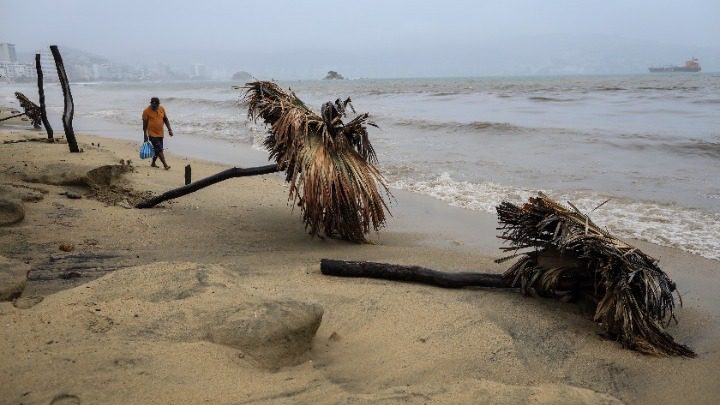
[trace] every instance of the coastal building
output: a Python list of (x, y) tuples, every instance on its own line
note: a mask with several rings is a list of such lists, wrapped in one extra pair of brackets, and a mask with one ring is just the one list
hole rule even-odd
[(10, 43), (0, 43), (0, 80), (23, 81), (29, 81), (34, 79), (36, 74), (33, 65), (18, 63), (15, 47), (15, 45)]
[(194, 64), (193, 67), (193, 72), (192, 77), (196, 79), (207, 79), (208, 77), (208, 72), (205, 64)]
[(33, 66), (27, 64), (13, 63), (0, 63), (0, 77), (10, 79), (10, 80), (27, 81), (33, 80), (35, 77), (35, 70)]
[(11, 63), (17, 63), (17, 58), (14, 44), (6, 43), (0, 43), (0, 63), (4, 64)]

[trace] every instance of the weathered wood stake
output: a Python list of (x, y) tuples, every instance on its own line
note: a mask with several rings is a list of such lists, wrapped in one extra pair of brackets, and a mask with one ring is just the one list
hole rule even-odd
[(189, 185), (192, 182), (191, 177), (191, 165), (189, 164), (185, 166), (185, 185)]
[(74, 104), (67, 76), (59, 49), (58, 49), (57, 45), (51, 45), (50, 48), (52, 54), (55, 62), (64, 97), (63, 127), (70, 152), (78, 153), (80, 150), (77, 143), (72, 125), (72, 121), (74, 113)]
[(43, 74), (41, 64), (41, 56), (38, 52), (35, 55), (35, 60), (37, 75), (37, 80), (38, 86), (41, 117), (42, 123), (45, 128), (50, 142), (54, 142), (53, 134), (53, 130), (47, 118), (46, 110), (44, 89), (43, 78)]

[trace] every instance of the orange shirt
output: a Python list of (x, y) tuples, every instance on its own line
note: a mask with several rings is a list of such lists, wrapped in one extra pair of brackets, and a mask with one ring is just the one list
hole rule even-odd
[(163, 106), (158, 106), (158, 110), (153, 110), (149, 105), (143, 112), (142, 117), (143, 121), (147, 120), (147, 132), (149, 136), (154, 137), (164, 137), (164, 119), (166, 115), (165, 110)]

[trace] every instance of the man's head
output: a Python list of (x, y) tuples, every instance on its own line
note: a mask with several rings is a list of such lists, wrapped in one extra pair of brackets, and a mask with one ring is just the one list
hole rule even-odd
[(158, 97), (152, 97), (150, 101), (150, 105), (153, 110), (157, 110), (160, 104), (160, 101)]

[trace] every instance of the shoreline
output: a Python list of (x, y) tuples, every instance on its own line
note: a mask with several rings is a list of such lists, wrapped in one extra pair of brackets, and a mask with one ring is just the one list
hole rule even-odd
[[(287, 200), (287, 188), (280, 175), (233, 179), (148, 210), (128, 209), (91, 198), (68, 199), (61, 191), (88, 192), (80, 186), (47, 184), (71, 173), (130, 159), (135, 166), (117, 185), (157, 193), (183, 184), (183, 164), (192, 164), (194, 180), (224, 169), (227, 165), (169, 153), (170, 172), (151, 168), (137, 157), (138, 142), (78, 133), (84, 154), (69, 154), (67, 145), (29, 142), (0, 145), (11, 153), (0, 154), (0, 184), (18, 184), (47, 191), (38, 202), (26, 202), (26, 217), (21, 223), (0, 229), (0, 255), (26, 263), (36, 272), (58, 262), (48, 258), (82, 253), (99, 257), (97, 266), (118, 267), (86, 277), (30, 281), (21, 298), (44, 297), (41, 303), (21, 309), (8, 302), (0, 303), (0, 319), (6, 326), (0, 333), (0, 352), (7, 361), (0, 369), (0, 397), (17, 402), (48, 403), (63, 392), (90, 403), (235, 402), (286, 403), (389, 402), (428, 403), (497, 402), (670, 403), (682, 400), (700, 404), (720, 397), (718, 362), (720, 358), (720, 263), (675, 249), (634, 241), (630, 242), (660, 260), (660, 265), (677, 283), (685, 304), (678, 311), (679, 324), (668, 327), (673, 337), (698, 351), (698, 359), (656, 358), (634, 353), (596, 335), (595, 325), (574, 305), (523, 297), (519, 293), (476, 289), (453, 290), (376, 280), (331, 278), (319, 274), (319, 258), (377, 261), (428, 267), (446, 271), (504, 271), (508, 265), (492, 263), (499, 253), (495, 217), (450, 206), (433, 198), (396, 190), (387, 227), (371, 237), (374, 245), (358, 245), (330, 239), (311, 239)], [(256, 299), (320, 304), (325, 311), (310, 350), (296, 360), (272, 369), (262, 366), (267, 358), (206, 339), (199, 331), (216, 327), (203, 323), (233, 308), (254, 303)], [(45, 133), (0, 129), (0, 140), (34, 137)], [(75, 245), (68, 255), (57, 249), (62, 242)]]
[[(409, 211), (401, 217), (401, 221), (397, 224), (400, 228), (425, 233), (434, 233), (441, 229), (452, 238), (453, 230), (457, 233), (455, 246), (468, 244), (480, 249), (488, 255), (504, 256), (499, 249), (502, 245), (496, 237), (489, 238), (485, 233), (495, 229), (497, 223), (496, 214), (482, 211), (478, 211), (450, 205), (444, 201), (428, 195), (397, 188), (390, 188), (393, 195), (399, 199), (398, 203), (392, 202), (395, 206), (409, 205)], [(268, 164), (267, 154), (246, 145), (219, 139), (200, 139), (190, 136), (178, 138), (170, 138), (170, 145), (175, 144), (176, 152), (169, 152), (168, 156), (174, 156), (182, 160), (195, 159), (216, 164), (244, 167), (257, 166)], [(660, 245), (656, 243), (633, 238), (624, 238), (631, 244), (643, 244), (656, 247), (658, 251), (668, 255), (677, 254), (685, 254), (712, 261), (717, 262), (720, 269), (720, 259), (713, 259), (675, 247)], [(110, 135), (85, 133), (89, 136), (125, 141), (133, 143), (136, 137), (123, 135), (122, 129), (107, 131)], [(442, 218), (423, 227), (412, 219), (412, 216), (427, 214), (426, 219)], [(393, 206), (390, 206), (392, 215), (388, 218), (388, 226), (396, 220)]]

